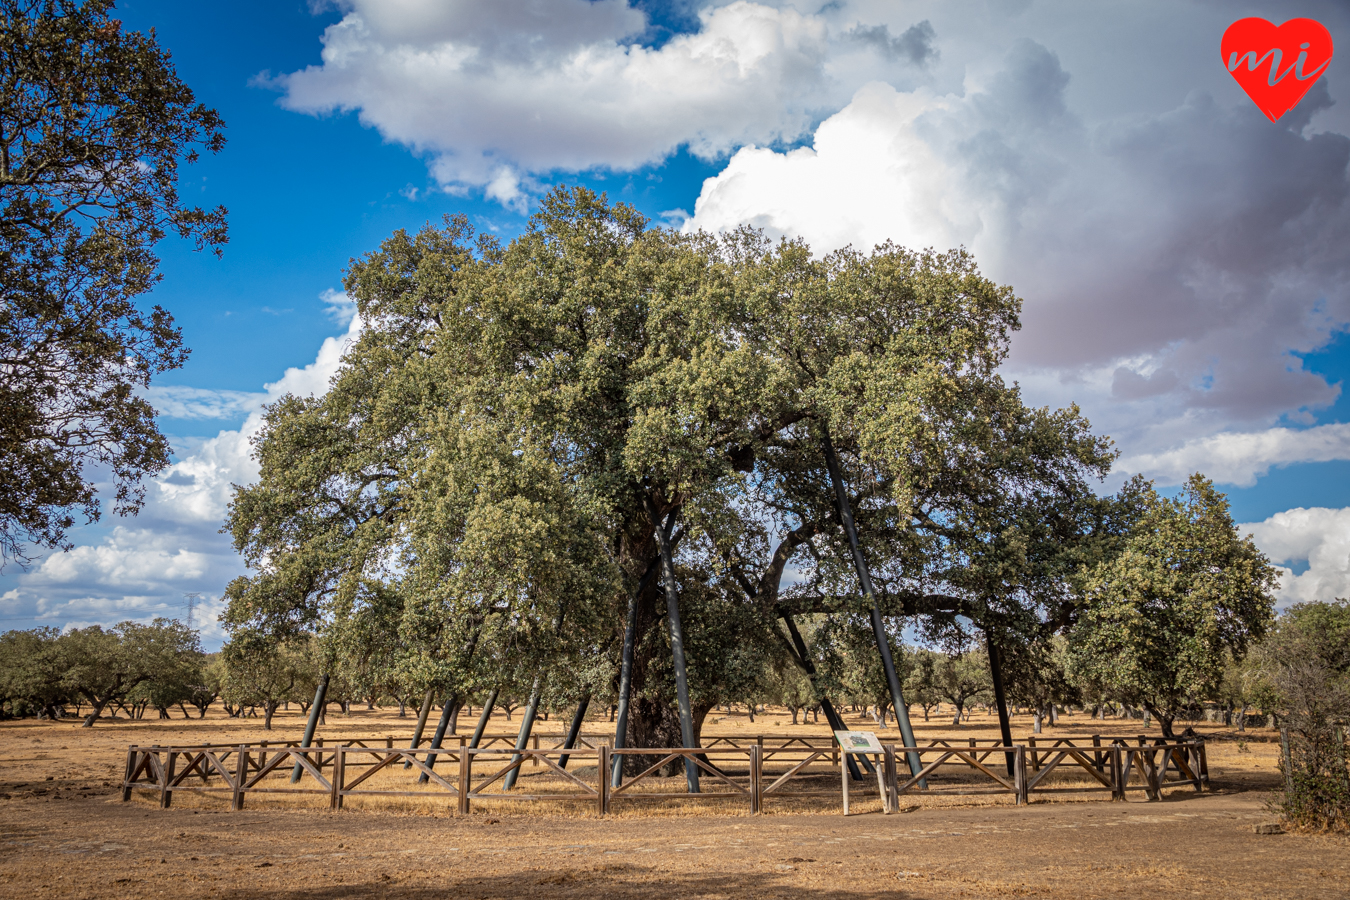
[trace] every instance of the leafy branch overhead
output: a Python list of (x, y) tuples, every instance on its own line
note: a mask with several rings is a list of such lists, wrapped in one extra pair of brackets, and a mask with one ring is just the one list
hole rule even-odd
[(92, 521), (101, 513), (93, 482), (99, 468), (113, 476), (115, 511), (134, 514), (143, 502), (142, 480), (169, 465), (169, 446), (156, 426), (154, 410), (137, 394), (158, 373), (181, 366), (188, 353), (169, 313), (157, 306), (146, 311), (135, 302), (159, 280), (154, 245), (170, 232), (218, 253), (227, 241), (225, 208), (204, 209), (184, 204), (179, 195), (180, 164), (197, 161), (200, 151), (218, 152), (224, 145), (223, 122), (214, 111), (197, 102), (151, 34), (125, 32), (111, 15), (112, 0), (0, 0), (0, 563), (27, 560), (29, 543), (41, 548), (62, 548), (78, 514)]

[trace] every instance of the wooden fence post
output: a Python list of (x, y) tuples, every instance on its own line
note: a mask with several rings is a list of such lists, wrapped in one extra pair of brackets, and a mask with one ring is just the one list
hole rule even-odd
[(1027, 774), (1027, 747), (1018, 745), (1015, 752), (1015, 804), (1024, 805), (1029, 802), (1029, 794)]
[(345, 748), (339, 746), (334, 752), (333, 770), (331, 776), (330, 809), (335, 811), (342, 809), (342, 793), (344, 777), (345, 757)]
[(761, 800), (760, 789), (762, 758), (762, 736), (757, 745), (751, 747), (749, 760), (750, 776), (751, 812), (753, 816), (759, 814)]
[(1126, 800), (1125, 789), (1125, 779), (1122, 756), (1122, 748), (1118, 742), (1111, 745), (1111, 767), (1112, 801), (1122, 801)]
[(131, 798), (131, 779), (139, 761), (140, 753), (134, 745), (128, 749), (126, 768), (125, 766), (122, 794), (122, 802), (128, 802)]
[(460, 815), (468, 815), (470, 811), (471, 771), (472, 756), (473, 750), (466, 748), (461, 751), (460, 761), (459, 784), (458, 811)]
[(597, 804), (599, 817), (604, 817), (608, 811), (611, 762), (610, 748), (602, 741), (598, 753), (597, 776)]
[(163, 809), (170, 808), (172, 800), (172, 792), (169, 785), (175, 773), (178, 752), (170, 750), (167, 754), (167, 760), (162, 770), (161, 783), (161, 793), (160, 804)]
[(885, 774), (886, 794), (891, 806), (890, 812), (896, 812), (899, 808), (898, 783), (898, 774), (895, 748), (893, 744), (888, 744), (884, 746), (883, 766)]
[(245, 745), (240, 745), (237, 751), (235, 782), (231, 803), (232, 810), (238, 811), (244, 808), (244, 787), (249, 775), (248, 754)]
[(1104, 759), (1103, 754), (1099, 748), (1101, 747), (1101, 735), (1093, 735), (1092, 739), (1094, 750), (1094, 768), (1101, 774), (1104, 768)]

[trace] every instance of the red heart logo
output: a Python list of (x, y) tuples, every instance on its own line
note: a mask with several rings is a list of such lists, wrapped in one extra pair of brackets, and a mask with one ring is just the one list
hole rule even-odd
[(1223, 34), (1221, 49), (1225, 66), (1250, 97), (1273, 123), (1296, 105), (1326, 69), (1332, 59), (1333, 45), (1330, 33), (1320, 22), (1306, 18), (1292, 19), (1277, 27), (1265, 19), (1253, 17), (1234, 22)]

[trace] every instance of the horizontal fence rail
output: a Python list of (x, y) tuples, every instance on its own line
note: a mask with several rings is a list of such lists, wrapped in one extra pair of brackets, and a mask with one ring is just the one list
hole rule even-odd
[[(1149, 800), (1160, 800), (1166, 788), (1190, 787), (1199, 792), (1209, 783), (1204, 740), (1169, 741), (1145, 736), (1035, 739), (1007, 746), (996, 741), (937, 739), (915, 746), (887, 744), (879, 754), (849, 754), (867, 763), (861, 781), (851, 779), (845, 756), (831, 738), (765, 735), (752, 738), (716, 738), (699, 748), (611, 748), (601, 739), (566, 747), (562, 738), (541, 747), (469, 746), (463, 736), (440, 748), (396, 746), (394, 736), (301, 744), (296, 741), (129, 747), (121, 788), (124, 802), (137, 790), (157, 793), (161, 808), (169, 808), (176, 792), (228, 796), (232, 810), (243, 809), (248, 795), (326, 795), (330, 809), (341, 809), (348, 798), (401, 797), (451, 805), (460, 814), (469, 814), (474, 801), (550, 801), (586, 804), (603, 817), (615, 801), (731, 801), (757, 815), (770, 802), (840, 795), (847, 815), (851, 795), (880, 798), (883, 812), (897, 811), (901, 795), (917, 791), (925, 795), (1011, 794), (1016, 805), (1028, 803), (1032, 795), (1101, 790), (1117, 801), (1138, 790)], [(701, 772), (699, 793), (691, 793), (682, 775), (687, 760)], [(612, 786), (608, 777), (617, 759), (629, 773)], [(908, 759), (918, 759), (919, 771), (910, 771)], [(290, 773), (298, 767), (300, 777), (292, 783)]]

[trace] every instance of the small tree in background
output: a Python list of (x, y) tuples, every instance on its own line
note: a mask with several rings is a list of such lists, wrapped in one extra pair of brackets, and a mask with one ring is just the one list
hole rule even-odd
[(1350, 715), (1350, 603), (1340, 598), (1334, 602), (1298, 604), (1282, 616), (1275, 634), (1263, 649), (1269, 675), (1278, 695), (1284, 744), (1281, 765), (1285, 775), (1285, 790), (1277, 805), (1285, 819), (1296, 826), (1317, 830), (1350, 831), (1350, 753), (1347, 748), (1346, 730)]
[(199, 718), (204, 718), (208, 709), (221, 695), (221, 682), (223, 667), (219, 652), (204, 655), (199, 672), (199, 678), (191, 687), (187, 702), (198, 710)]
[(271, 730), (273, 716), (281, 703), (293, 698), (297, 683), (308, 668), (305, 664), (304, 648), (295, 646), (295, 642), (273, 642), (247, 636), (233, 640), (223, 648), (221, 655), (224, 664), (222, 696), (232, 704), (262, 707), (264, 714), (264, 730)]
[(89, 701), (92, 708), (82, 727), (92, 727), (108, 704), (124, 702), (137, 687), (146, 682), (157, 680), (165, 682), (187, 681), (200, 663), (201, 653), (197, 632), (176, 621), (156, 617), (149, 626), (127, 621), (106, 630), (99, 626), (72, 630), (57, 640), (65, 672), (63, 679), (68, 688)]
[(1174, 722), (1183, 709), (1217, 692), (1229, 654), (1238, 659), (1265, 634), (1273, 619), (1276, 571), (1250, 539), (1237, 536), (1226, 499), (1205, 477), (1194, 474), (1176, 498), (1161, 497), (1150, 488), (1145, 494), (1143, 515), (1131, 531), (1121, 555), (1096, 565), (1086, 580), (1087, 603), (1070, 637), (1069, 668), (1092, 690), (1101, 689), (1127, 703), (1141, 705), (1158, 720), (1165, 737), (1172, 738)]
[(988, 655), (982, 650), (969, 650), (956, 655), (938, 655), (935, 667), (935, 682), (938, 695), (955, 706), (954, 726), (959, 726), (967, 705), (988, 695), (992, 690), (992, 685)]
[(71, 699), (72, 692), (65, 678), (66, 666), (61, 653), (59, 628), (39, 628), (30, 630), (10, 631), (0, 636), (0, 701), (9, 701), (18, 715), (18, 703), (35, 708), (48, 718), (55, 719), (61, 706)]
[(910, 655), (910, 670), (904, 686), (904, 695), (907, 702), (918, 706), (922, 709), (925, 721), (929, 721), (929, 712), (943, 699), (939, 688), (937, 670), (943, 658), (942, 654), (930, 649), (920, 648)]
[(1033, 733), (1041, 734), (1043, 722), (1048, 718), (1051, 725), (1057, 724), (1057, 709), (1080, 701), (1081, 693), (1067, 671), (1067, 643), (1062, 636), (1056, 635), (1002, 651), (1003, 671), (1008, 698), (1011, 702), (1031, 708), (1033, 712)]

